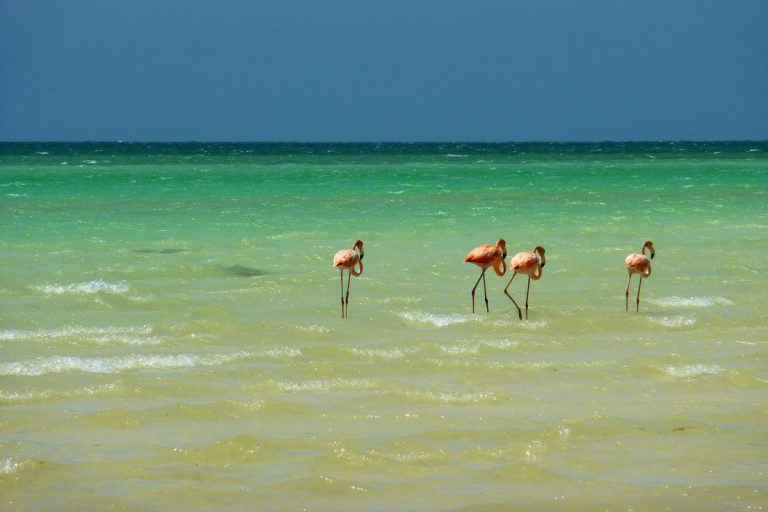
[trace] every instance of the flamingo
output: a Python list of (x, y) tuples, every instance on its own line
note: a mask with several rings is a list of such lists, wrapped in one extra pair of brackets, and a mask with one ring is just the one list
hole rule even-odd
[(466, 257), (464, 263), (472, 263), (480, 267), (482, 270), (481, 274), (473, 288), (471, 293), (472, 297), (472, 310), (474, 315), (475, 309), (475, 293), (481, 279), (483, 279), (485, 300), (487, 311), (489, 313), (489, 308), (486, 288), (485, 273), (488, 267), (492, 266), (497, 275), (502, 276), (505, 274), (507, 269), (505, 259), (507, 255), (505, 240), (499, 239), (496, 245), (481, 245), (472, 250)]
[[(341, 286), (341, 294), (342, 318), (348, 317), (349, 287), (352, 275), (359, 276), (363, 273), (363, 267), (362, 260), (364, 256), (363, 243), (361, 240), (357, 240), (351, 249), (345, 249), (338, 251), (334, 256), (332, 265), (340, 270)], [(348, 270), (348, 280), (347, 284), (346, 299), (344, 293), (343, 274), (345, 269)], [(359, 266), (359, 271), (355, 271), (355, 266)]]
[(518, 311), (519, 320), (522, 320), (522, 313), (520, 308), (512, 296), (508, 293), (508, 289), (516, 275), (519, 273), (528, 275), (528, 282), (526, 294), (525, 309), (525, 318), (528, 319), (528, 302), (531, 278), (536, 281), (539, 280), (542, 274), (542, 270), (546, 263), (545, 250), (542, 246), (537, 246), (530, 252), (519, 252), (510, 260), (509, 265), (514, 272), (509, 282), (503, 291), (512, 301)]
[[(639, 282), (638, 286), (636, 311), (639, 312), (640, 292), (643, 278), (648, 278), (651, 274), (651, 260), (655, 255), (655, 250), (652, 241), (648, 240), (644, 244), (640, 253), (634, 253), (627, 256), (625, 260), (625, 265), (628, 271), (629, 276), (625, 293), (625, 311), (628, 311), (628, 300), (631, 278), (633, 274), (639, 274)], [(650, 259), (644, 254), (647, 248), (650, 252)]]

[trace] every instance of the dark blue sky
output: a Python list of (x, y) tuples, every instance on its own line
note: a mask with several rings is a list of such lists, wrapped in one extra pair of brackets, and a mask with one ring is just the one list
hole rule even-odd
[(768, 139), (768, 0), (658, 0), (400, 1), (71, 0), (0, 0), (0, 140), (419, 141), (500, 141), (701, 140)]

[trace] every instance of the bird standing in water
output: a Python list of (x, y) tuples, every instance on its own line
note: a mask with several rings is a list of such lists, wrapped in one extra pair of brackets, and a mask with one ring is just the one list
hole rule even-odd
[(481, 279), (483, 280), (485, 301), (487, 312), (489, 312), (489, 307), (486, 288), (485, 273), (488, 267), (493, 267), (498, 276), (503, 276), (506, 272), (506, 264), (505, 259), (507, 255), (505, 240), (499, 239), (496, 245), (484, 245), (477, 247), (468, 254), (464, 261), (466, 263), (472, 263), (480, 267), (482, 270), (481, 274), (471, 292), (472, 298), (472, 311), (475, 312), (475, 293)]
[[(334, 256), (332, 265), (340, 270), (341, 286), (342, 319), (348, 317), (349, 287), (352, 275), (359, 276), (363, 273), (363, 267), (362, 260), (364, 256), (363, 243), (361, 240), (357, 240), (351, 249), (346, 249), (338, 251)], [(348, 270), (348, 277), (346, 297), (344, 291), (343, 274), (345, 269)], [(359, 266), (359, 271), (355, 270), (355, 266)]]
[(508, 293), (508, 289), (516, 275), (519, 273), (528, 275), (528, 282), (526, 294), (525, 309), (525, 318), (528, 319), (528, 302), (531, 278), (536, 281), (539, 280), (542, 274), (542, 270), (546, 263), (544, 247), (537, 246), (530, 252), (521, 252), (516, 254), (509, 262), (509, 266), (514, 272), (509, 282), (503, 291), (512, 301), (518, 311), (519, 320), (522, 320), (522, 313), (520, 308), (512, 296)]
[[(625, 293), (625, 311), (628, 311), (628, 300), (630, 283), (633, 274), (638, 274), (640, 280), (638, 286), (636, 311), (639, 312), (640, 292), (643, 278), (648, 278), (651, 274), (651, 260), (655, 255), (655, 250), (652, 241), (648, 240), (644, 244), (640, 253), (634, 253), (627, 256), (625, 260), (625, 265), (628, 271), (629, 276)], [(650, 251), (650, 260), (645, 254), (646, 249)]]

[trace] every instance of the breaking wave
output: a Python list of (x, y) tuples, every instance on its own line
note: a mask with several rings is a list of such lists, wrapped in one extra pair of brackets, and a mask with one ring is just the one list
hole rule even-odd
[(732, 301), (726, 298), (720, 297), (710, 297), (706, 296), (700, 297), (683, 297), (672, 296), (655, 299), (647, 299), (648, 302), (657, 305), (665, 307), (698, 308), (704, 308), (719, 305), (733, 305)]

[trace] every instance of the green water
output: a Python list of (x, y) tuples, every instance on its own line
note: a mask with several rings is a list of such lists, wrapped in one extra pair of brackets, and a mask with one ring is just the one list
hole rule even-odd
[[(768, 143), (551, 144), (0, 144), (0, 504), (7, 510), (763, 510), (768, 509), (768, 349)], [(544, 245), (548, 260), (541, 280), (531, 284), (529, 320), (520, 322), (503, 290), (511, 276), (487, 278), (490, 312), (472, 315), (470, 291), (480, 272), (462, 259), (476, 245), (493, 243), (505, 237), (510, 255)], [(651, 238), (657, 250), (652, 277), (643, 282), (640, 313), (624, 312), (625, 257)], [(338, 272), (330, 266), (333, 254), (359, 238), (365, 241), (365, 271), (351, 282), (349, 319), (341, 320)], [(523, 304), (526, 282), (517, 277), (509, 291)]]

